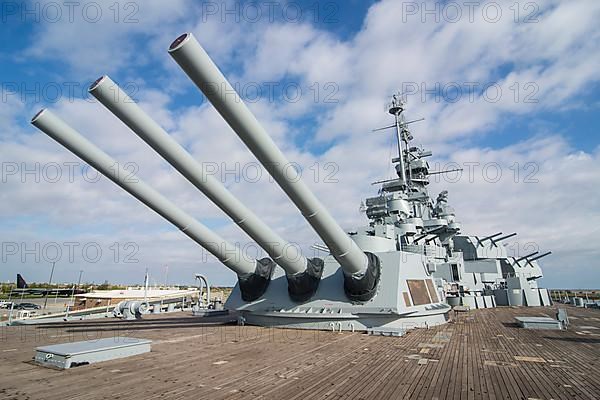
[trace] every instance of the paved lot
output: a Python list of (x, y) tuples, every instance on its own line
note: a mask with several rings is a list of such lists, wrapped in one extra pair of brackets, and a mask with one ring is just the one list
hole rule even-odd
[[(35, 311), (39, 314), (48, 313), (57, 313), (64, 312), (67, 305), (72, 304), (71, 299), (58, 297), (59, 298), (52, 297), (48, 297), (46, 308), (45, 310), (43, 309), (45, 300), (42, 296), (42, 298), (37, 297), (35, 298), (24, 298), (16, 297), (9, 300), (17, 304), (21, 303), (31, 303), (39, 305), (42, 309)], [(10, 310), (6, 309), (0, 309), (0, 315), (4, 321), (5, 320), (8, 319), (8, 315)], [(9, 301), (7, 299), (2, 301)]]

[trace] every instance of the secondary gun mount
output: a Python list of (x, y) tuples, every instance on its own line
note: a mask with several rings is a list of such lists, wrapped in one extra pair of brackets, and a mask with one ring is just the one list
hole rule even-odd
[(268, 286), (274, 267), (274, 262), (267, 258), (260, 260), (248, 260), (239, 248), (228, 242), (216, 233), (185, 212), (140, 179), (135, 177), (120, 164), (89, 141), (49, 110), (43, 109), (34, 116), (31, 123), (59, 143), (104, 175), (127, 192), (178, 228), (189, 237), (212, 254), (222, 263), (238, 275), (242, 296), (247, 301), (253, 301), (262, 295)]
[(169, 53), (207, 98), (234, 131), (261, 163), (291, 200), (330, 250), (332, 255), (340, 265), (344, 272), (344, 286), (346, 294), (351, 300), (366, 301), (374, 296), (380, 273), (379, 262), (374, 254), (363, 252), (355, 242), (348, 236), (305, 184), (299, 176), (289, 177), (290, 163), (273, 141), (196, 39), (191, 33), (185, 33), (177, 38), (170, 46)]
[(231, 218), (236, 224), (262, 247), (272, 259), (286, 271), (288, 282), (288, 292), (291, 298), (297, 301), (307, 300), (315, 293), (322, 274), (323, 262), (318, 258), (307, 260), (296, 247), (284, 240), (242, 203), (216, 179), (205, 171), (203, 167), (158, 124), (135, 103), (124, 91), (107, 76), (102, 76), (90, 86), (89, 92), (110, 111), (159, 154), (191, 183)]

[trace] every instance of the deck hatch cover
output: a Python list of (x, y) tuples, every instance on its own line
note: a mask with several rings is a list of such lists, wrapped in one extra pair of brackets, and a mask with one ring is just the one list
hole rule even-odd
[(47, 367), (63, 369), (67, 369), (75, 366), (84, 365), (142, 354), (151, 351), (151, 340), (128, 337), (117, 337), (45, 346), (36, 348), (34, 361), (38, 364)]

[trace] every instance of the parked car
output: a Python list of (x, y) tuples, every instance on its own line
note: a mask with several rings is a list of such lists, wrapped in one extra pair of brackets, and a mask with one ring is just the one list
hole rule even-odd
[(39, 305), (31, 303), (20, 303), (15, 306), (15, 309), (22, 310), (37, 310), (42, 308)]
[(9, 309), (16, 303), (14, 303), (10, 301), (0, 301), (0, 309)]

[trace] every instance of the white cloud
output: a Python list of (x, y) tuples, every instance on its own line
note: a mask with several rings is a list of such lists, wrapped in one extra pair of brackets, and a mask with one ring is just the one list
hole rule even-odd
[[(600, 4), (588, 1), (570, 2), (547, 2), (539, 5), (539, 23), (515, 24), (509, 2), (503, 3), (503, 16), (498, 23), (488, 23), (477, 11), (472, 24), (466, 14), (457, 23), (437, 22), (431, 15), (405, 15), (406, 22), (401, 24), (404, 2), (384, 1), (373, 6), (369, 12), (364, 30), (358, 34), (351, 44), (353, 51), (345, 76), (350, 76), (351, 82), (339, 81), (341, 86), (350, 86), (342, 98), (351, 105), (341, 107), (331, 115), (332, 124), (325, 124), (319, 135), (325, 138), (363, 133), (360, 123), (354, 130), (348, 128), (348, 111), (358, 107), (364, 98), (389, 96), (393, 91), (413, 83), (420, 89), (435, 89), (435, 85), (459, 84), (464, 91), (458, 102), (445, 105), (432, 99), (422, 100), (422, 93), (408, 96), (412, 112), (428, 116), (428, 121), (423, 126), (430, 132), (440, 132), (444, 141), (456, 136), (475, 135), (506, 113), (523, 113), (556, 107), (600, 78), (597, 66), (600, 62), (597, 37), (600, 33), (595, 22), (600, 15)], [(502, 97), (497, 103), (492, 92), (489, 101), (478, 95), (471, 101), (464, 88), (468, 82), (476, 82), (479, 90), (496, 82), (502, 86)], [(525, 103), (526, 95), (534, 92), (538, 103)], [(499, 75), (499, 69), (511, 67), (512, 72), (506, 76)], [(366, 109), (367, 120), (372, 117), (373, 106)], [(515, 83), (519, 84), (520, 93), (515, 102)], [(563, 35), (564, 26), (575, 26), (574, 29)], [(531, 82), (537, 87), (524, 87)]]
[[(177, 25), (187, 14), (192, 2), (185, 0), (164, 1), (152, 0), (141, 2), (117, 3), (107, 0), (73, 5), (72, 14), (69, 14), (69, 6), (48, 0), (35, 3), (39, 10), (41, 21), (38, 25), (30, 46), (22, 55), (33, 57), (39, 60), (57, 60), (65, 63), (76, 76), (83, 75), (84, 79), (91, 79), (102, 74), (115, 71), (132, 66), (138, 67), (148, 64), (159, 49), (165, 54), (169, 43), (164, 41), (178, 34)], [(45, 10), (49, 9), (49, 4), (60, 9), (61, 17), (57, 18)], [(142, 48), (139, 47), (140, 40), (146, 45)]]

